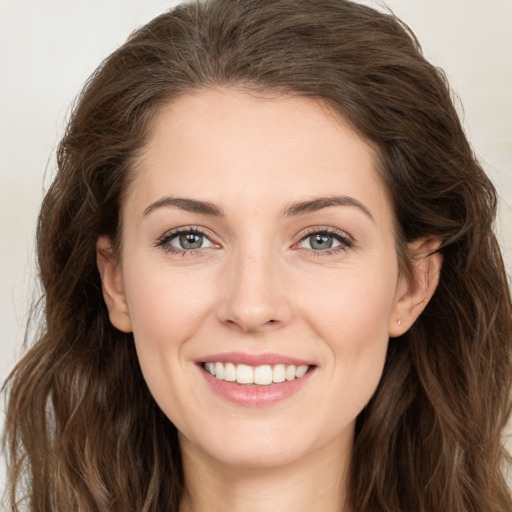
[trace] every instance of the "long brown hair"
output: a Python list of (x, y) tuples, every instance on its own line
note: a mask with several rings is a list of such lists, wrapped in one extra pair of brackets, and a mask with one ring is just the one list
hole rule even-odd
[(393, 16), (346, 0), (215, 0), (176, 7), (138, 30), (97, 69), (79, 98), (58, 151), (58, 173), (43, 202), (36, 236), (45, 315), (34, 343), (6, 382), (9, 395), (4, 445), (9, 460), (8, 489), (11, 510), (17, 510), (24, 498), (29, 511), (177, 511), (184, 487), (176, 429), (155, 404), (141, 375), (131, 335), (119, 332), (109, 323), (96, 264), (96, 239), (104, 233), (119, 242), (119, 210), (137, 155), (146, 142), (147, 128), (160, 106), (184, 93), (211, 86), (234, 87), (317, 98), (329, 104), (378, 150), (380, 171), (395, 210), (398, 254), (407, 265), (404, 243), (432, 234), (442, 240), (443, 268), (439, 287), (423, 314), (405, 335), (390, 342), (384, 373), (374, 397), (358, 417), (350, 480), (350, 504), (355, 512), (501, 512), (512, 509), (512, 500), (501, 471), (505, 455), (500, 439), (510, 408), (512, 327), (510, 294), (500, 251), (492, 228), (497, 202), (495, 190), (478, 163), (463, 132), (443, 73), (426, 61), (412, 32)]

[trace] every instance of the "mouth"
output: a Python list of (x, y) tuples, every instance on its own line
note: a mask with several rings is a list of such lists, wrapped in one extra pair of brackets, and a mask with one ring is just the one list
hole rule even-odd
[(204, 371), (218, 380), (235, 383), (248, 386), (267, 386), (289, 382), (304, 378), (304, 376), (314, 368), (314, 365), (304, 365), (284, 364), (280, 363), (272, 365), (268, 364), (264, 365), (253, 366), (245, 364), (237, 364), (233, 362), (203, 362), (201, 365)]
[(291, 398), (296, 395), (300, 395), (301, 389), (311, 386), (307, 383), (313, 382), (318, 366), (311, 361), (288, 356), (283, 354), (271, 353), (251, 354), (239, 352), (224, 352), (206, 356), (196, 361), (197, 367), (209, 387), (214, 394), (237, 406), (248, 407), (268, 407)]

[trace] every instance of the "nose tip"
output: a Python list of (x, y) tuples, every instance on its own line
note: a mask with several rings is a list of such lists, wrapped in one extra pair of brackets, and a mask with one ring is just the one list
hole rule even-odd
[(258, 312), (245, 310), (238, 313), (234, 313), (227, 317), (224, 321), (227, 325), (240, 330), (248, 334), (270, 329), (271, 328), (279, 326), (281, 322), (271, 318), (267, 320), (265, 319), (269, 316)]
[(240, 261), (236, 265), (232, 265), (223, 286), (225, 293), (218, 310), (218, 319), (226, 325), (240, 330), (246, 333), (255, 333), (259, 331), (278, 328), (289, 321), (291, 309), (282, 279), (278, 279), (279, 269), (269, 261), (262, 258), (258, 260)]

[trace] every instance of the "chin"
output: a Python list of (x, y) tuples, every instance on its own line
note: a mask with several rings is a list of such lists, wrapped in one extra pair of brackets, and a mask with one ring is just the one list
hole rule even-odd
[(262, 437), (255, 436), (251, 439), (247, 439), (242, 442), (231, 443), (230, 445), (223, 445), (216, 447), (210, 447), (209, 451), (209, 455), (223, 465), (238, 468), (274, 468), (286, 466), (294, 463), (307, 454), (307, 450), (305, 446), (293, 446), (283, 441), (276, 442), (276, 439), (269, 439)]
[(314, 435), (317, 430), (316, 425), (304, 424), (300, 427), (290, 425), (282, 426), (269, 424), (265, 425), (261, 422), (246, 422), (231, 428), (217, 424), (214, 431), (207, 433), (204, 430), (196, 436), (186, 437), (180, 433), (180, 440), (182, 451), (191, 451), (200, 457), (204, 457), (224, 466), (236, 468), (278, 468), (297, 464), (323, 452), (329, 453), (338, 452), (341, 458), (346, 450), (350, 450), (353, 439), (353, 424), (347, 425), (340, 436), (324, 425), (322, 435)]

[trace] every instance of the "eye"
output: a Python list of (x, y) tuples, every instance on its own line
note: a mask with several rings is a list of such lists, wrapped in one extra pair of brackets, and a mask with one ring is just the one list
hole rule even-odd
[(353, 243), (352, 239), (349, 236), (342, 232), (337, 230), (333, 231), (324, 229), (324, 230), (313, 231), (304, 236), (297, 245), (298, 248), (307, 249), (316, 252), (327, 252), (332, 253), (352, 247)]
[(175, 235), (168, 241), (168, 244), (178, 249), (185, 250), (195, 250), (207, 247), (211, 247), (213, 244), (206, 236), (201, 233), (193, 231), (189, 231), (185, 232), (182, 232)]
[(333, 235), (326, 233), (317, 233), (304, 238), (301, 242), (299, 246), (315, 250), (326, 250), (340, 245), (339, 241), (335, 239)]
[(162, 248), (166, 251), (183, 255), (187, 254), (192, 254), (196, 251), (209, 248), (214, 246), (214, 244), (209, 237), (196, 228), (183, 228), (166, 233), (159, 239), (155, 245)]

